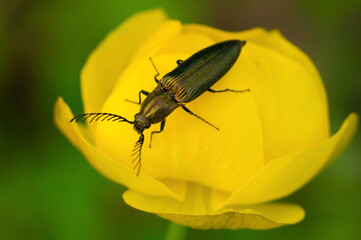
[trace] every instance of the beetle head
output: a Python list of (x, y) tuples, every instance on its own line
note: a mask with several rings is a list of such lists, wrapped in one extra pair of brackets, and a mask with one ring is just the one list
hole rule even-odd
[(134, 123), (134, 130), (137, 131), (138, 134), (141, 134), (144, 130), (149, 128), (151, 125), (150, 121), (143, 115), (139, 113), (137, 113), (134, 118), (135, 118)]

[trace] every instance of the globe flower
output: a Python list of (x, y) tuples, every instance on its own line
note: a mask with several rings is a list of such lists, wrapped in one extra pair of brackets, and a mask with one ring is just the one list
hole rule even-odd
[(358, 119), (356, 114), (350, 114), (336, 134), (330, 136), (327, 98), (321, 78), (311, 60), (277, 31), (268, 31), (258, 28), (240, 32), (228, 32), (197, 24), (182, 25), (179, 21), (170, 19), (159, 9), (136, 14), (110, 33), (90, 56), (81, 73), (81, 88), (85, 112), (106, 112), (118, 114), (132, 121), (140, 106), (125, 101), (125, 99), (137, 100), (139, 90), (152, 91), (156, 85), (153, 78), (156, 73), (148, 57), (152, 58), (160, 73), (164, 75), (176, 67), (176, 59), (186, 59), (196, 52), (215, 43), (231, 39), (238, 39), (248, 41), (235, 65), (221, 80), (214, 85), (212, 89), (252, 89), (242, 94), (228, 93), (205, 93), (186, 106), (219, 128), (220, 132), (181, 110), (175, 110), (167, 119), (165, 130), (153, 138), (152, 148), (147, 147), (151, 131), (159, 130), (159, 125), (154, 125), (145, 133), (146, 139), (142, 154), (142, 168), (139, 176), (132, 170), (131, 151), (139, 136), (129, 124), (106, 121), (82, 125), (68, 122), (74, 115), (61, 97), (55, 105), (55, 123), (62, 132), (99, 172), (108, 178), (127, 187), (123, 197), (125, 202), (134, 208), (155, 214), (180, 224), (202, 229), (215, 228), (237, 229), (241, 228), (266, 229), (297, 223), (304, 218), (305, 211), (296, 204), (269, 202), (289, 195), (304, 185), (333, 160), (345, 149), (355, 133)]

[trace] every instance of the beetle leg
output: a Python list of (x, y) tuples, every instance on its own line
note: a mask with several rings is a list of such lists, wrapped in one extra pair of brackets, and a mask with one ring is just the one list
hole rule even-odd
[(210, 125), (216, 129), (219, 130), (219, 128), (218, 128), (201, 117), (195, 114), (187, 108), (184, 106), (181, 107), (188, 113), (196, 117)]
[(141, 94), (145, 94), (143, 95), (148, 96), (149, 94), (150, 93), (144, 90), (141, 90), (139, 93), (139, 102), (132, 101), (127, 99), (125, 99), (126, 101), (140, 105), (141, 103)]
[(184, 61), (182, 60), (177, 60), (176, 62), (178, 66), (182, 64)]
[(226, 88), (228, 89), (218, 90), (208, 89), (207, 91), (214, 93), (227, 92), (227, 91), (240, 93), (243, 92), (250, 91), (250, 89), (242, 90), (234, 90), (230, 89)]
[(164, 129), (165, 124), (166, 120), (164, 120), (161, 122), (160, 129), (159, 131), (152, 131), (151, 134), (149, 148), (151, 148), (152, 138), (153, 134), (156, 133), (161, 133)]
[(154, 77), (154, 78), (157, 84), (159, 81), (157, 78), (160, 74), (153, 61), (151, 57), (149, 58), (153, 66), (157, 73)]

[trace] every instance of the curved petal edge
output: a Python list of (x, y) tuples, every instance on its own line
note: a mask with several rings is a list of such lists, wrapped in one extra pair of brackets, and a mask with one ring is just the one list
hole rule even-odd
[[(82, 70), (81, 75), (81, 85), (84, 108), (86, 112), (95, 112), (99, 111), (107, 98), (111, 93), (120, 75), (133, 59), (133, 54), (145, 43), (148, 38), (152, 37), (155, 31), (167, 23), (168, 18), (165, 12), (160, 9), (155, 9), (135, 14), (126, 20), (110, 33), (107, 36), (97, 47), (88, 58), (85, 65)], [(139, 34), (141, 31), (142, 35)]]
[(352, 112), (346, 119), (342, 125), (339, 131), (330, 138), (317, 146), (297, 154), (279, 158), (270, 162), (257, 174), (235, 192), (232, 195), (225, 204), (255, 204), (270, 201), (284, 197), (292, 193), (304, 185), (314, 177), (319, 172), (339, 155), (351, 141), (356, 132), (358, 124), (358, 115)]
[[(137, 176), (133, 170), (121, 164), (106, 156), (90, 143), (86, 136), (87, 130), (85, 127), (81, 128), (81, 125), (69, 122), (73, 117), (71, 111), (62, 98), (58, 98), (54, 108), (54, 120), (56, 125), (59, 129), (72, 143), (76, 147), (81, 151), (94, 168), (106, 177), (129, 188), (148, 194), (159, 196), (164, 196), (174, 198), (181, 200), (184, 198), (185, 193), (182, 186), (168, 181), (162, 182), (143, 174)], [(172, 190), (168, 189), (168, 185), (173, 186)]]
[[(199, 206), (201, 202), (195, 201), (191, 201), (179, 202), (169, 198), (156, 197), (147, 195), (134, 191), (129, 190), (123, 194), (124, 201), (129, 205), (140, 210), (156, 214), (163, 218), (167, 219), (180, 224), (199, 229), (241, 229), (245, 228), (254, 229), (269, 229), (297, 223), (303, 220), (305, 213), (303, 209), (298, 205), (281, 203), (273, 203), (247, 206), (233, 205), (219, 211), (201, 209), (206, 206)], [(207, 199), (201, 204), (207, 204)]]

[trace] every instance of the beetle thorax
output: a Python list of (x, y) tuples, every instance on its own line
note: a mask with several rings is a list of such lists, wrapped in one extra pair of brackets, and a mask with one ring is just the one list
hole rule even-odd
[(141, 113), (137, 113), (134, 118), (135, 118), (134, 125), (134, 130), (137, 131), (138, 134), (141, 134), (144, 130), (149, 128), (151, 125), (150, 121), (142, 114)]

